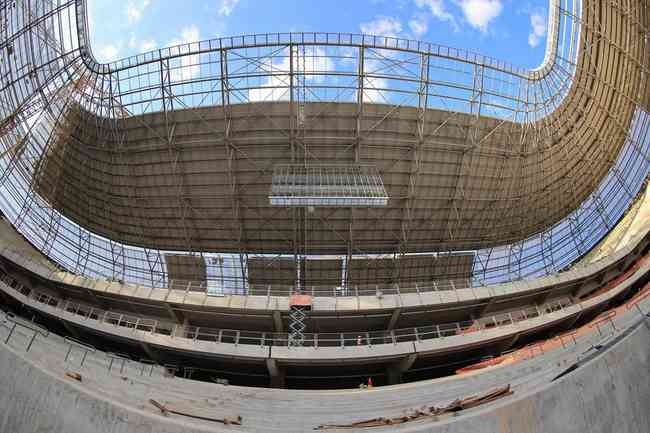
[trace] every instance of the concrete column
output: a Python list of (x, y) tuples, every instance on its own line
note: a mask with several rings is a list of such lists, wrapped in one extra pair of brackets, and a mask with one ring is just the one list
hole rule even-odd
[(276, 359), (268, 358), (267, 357), (266, 362), (267, 367), (270, 377), (270, 388), (286, 388), (286, 375), (285, 370), (278, 366)]
[(66, 320), (62, 319), (60, 321), (64, 327), (75, 339), (83, 341), (83, 338), (74, 326), (70, 324), (66, 321)]
[(387, 325), (387, 330), (391, 330), (394, 329), (400, 316), (401, 310), (401, 308), (398, 308), (394, 309), (392, 314)]
[(184, 323), (185, 319), (184, 315), (179, 311), (175, 310), (169, 303), (165, 302), (164, 305), (171, 319), (179, 323)]
[(495, 302), (494, 296), (477, 307), (477, 309), (473, 314), (475, 317), (480, 318), (484, 316), (489, 309), (493, 306)]
[(187, 328), (190, 326), (189, 321), (186, 316), (185, 318), (184, 316), (182, 323), (181, 327), (180, 325), (179, 328), (178, 335), (184, 337), (188, 337), (187, 332)]
[(278, 333), (282, 333), (284, 332), (284, 328), (280, 310), (279, 312), (277, 309), (276, 311), (273, 311), (272, 316), (273, 316), (274, 332)]
[(506, 340), (501, 342), (496, 345), (496, 352), (501, 353), (505, 352), (511, 349), (516, 344), (519, 339), (520, 335), (519, 332), (512, 337), (507, 339)]
[(417, 354), (413, 353), (396, 362), (388, 366), (387, 373), (387, 380), (389, 385), (393, 385), (397, 384), (402, 383), (402, 374), (409, 369), (410, 369), (417, 358)]
[(139, 344), (140, 346), (149, 358), (150, 360), (158, 362), (160, 361), (159, 357), (154, 353), (151, 347), (148, 343), (140, 341)]
[(601, 277), (597, 279), (588, 281), (578, 287), (571, 292), (573, 296), (578, 298), (583, 295), (590, 292), (595, 290), (604, 285)]
[(403, 372), (392, 366), (390, 366), (387, 370), (387, 381), (388, 385), (394, 385), (402, 383), (401, 377), (402, 373)]

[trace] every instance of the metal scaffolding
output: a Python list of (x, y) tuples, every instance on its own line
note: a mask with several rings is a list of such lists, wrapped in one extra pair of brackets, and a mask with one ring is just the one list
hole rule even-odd
[(388, 202), (388, 197), (376, 167), (356, 165), (314, 165), (288, 164), (276, 166), (274, 169), (269, 199), (271, 206), (296, 206), (300, 207), (311, 206), (342, 207), (371, 206), (386, 206)]
[[(251, 288), (250, 261), (260, 282), (259, 269), (280, 275), (298, 290), (311, 284), (343, 289), (404, 284), (447, 284), (449, 280), (477, 286), (563, 271), (593, 247), (624, 214), (647, 178), (650, 165), (649, 68), (649, 7), (645, 1), (550, 0), (548, 48), (542, 66), (531, 71), (461, 49), (399, 38), (337, 33), (276, 33), (223, 38), (164, 48), (106, 64), (96, 63), (89, 44), (85, 0), (0, 1), (0, 210), (23, 236), (61, 267), (77, 274), (153, 286), (173, 286), (165, 256), (186, 254), (205, 267), (205, 281), (182, 283), (220, 293), (245, 292)], [(466, 273), (433, 271), (430, 261), (412, 259), (422, 255), (434, 257), (459, 252), (474, 259)]]

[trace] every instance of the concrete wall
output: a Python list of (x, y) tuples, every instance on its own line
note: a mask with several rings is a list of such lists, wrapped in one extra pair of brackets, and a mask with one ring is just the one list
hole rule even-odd
[(606, 352), (583, 365), (573, 372), (526, 395), (489, 407), (468, 417), (425, 428), (413, 428), (408, 431), (427, 432), (464, 433), (469, 432), (482, 433), (647, 433), (650, 429), (650, 377), (647, 373), (650, 366), (650, 319), (646, 319), (645, 324), (638, 327), (629, 335)]
[(194, 426), (190, 429), (187, 424), (146, 413), (135, 407), (127, 407), (114, 400), (108, 399), (100, 394), (89, 391), (80, 386), (26, 362), (15, 352), (4, 345), (0, 345), (0, 433), (9, 433), (162, 433), (222, 431), (218, 429), (202, 429)]

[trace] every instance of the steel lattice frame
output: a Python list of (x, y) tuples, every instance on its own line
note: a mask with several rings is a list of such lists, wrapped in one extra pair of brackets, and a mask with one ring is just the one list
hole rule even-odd
[[(60, 266), (80, 274), (157, 286), (170, 284), (164, 256), (168, 250), (205, 256), (208, 291), (248, 290), (247, 265), (249, 256), (295, 260), (297, 277), (305, 273), (305, 258), (335, 257), (343, 261), (341, 286), (349, 285), (347, 268), (356, 257), (392, 258), (394, 282), (399, 283), (405, 257), (415, 254), (475, 251), (471, 284), (478, 285), (538, 276), (562, 270), (591, 249), (623, 215), (647, 178), (650, 161), (648, 66), (650, 9), (644, 1), (551, 0), (547, 53), (541, 68), (530, 71), (460, 49), (422, 42), (385, 37), (334, 33), (263, 34), (205, 41), (153, 51), (103, 66), (94, 60), (88, 44), (85, 0), (1, 1), (0, 6), (0, 91), (1, 209), (17, 230)], [(391, 206), (386, 210), (335, 208), (311, 215), (303, 208), (273, 209), (268, 206), (269, 181), (276, 163), (324, 162), (376, 163), (389, 193)], [(205, 241), (205, 221), (222, 224), (220, 239)], [(276, 153), (258, 154), (261, 147), (277, 147)], [(327, 127), (327, 121), (345, 123), (341, 129)], [(153, 174), (154, 159), (161, 171)]]

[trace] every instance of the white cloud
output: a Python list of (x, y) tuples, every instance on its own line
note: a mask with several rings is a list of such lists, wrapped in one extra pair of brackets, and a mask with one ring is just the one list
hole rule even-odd
[(408, 25), (411, 30), (416, 37), (420, 37), (426, 33), (428, 29), (428, 25), (426, 20), (422, 17), (416, 17), (409, 21)]
[[(147, 39), (142, 40), (138, 40), (133, 32), (131, 34), (128, 43), (128, 48), (132, 51), (138, 51), (138, 53), (151, 51), (156, 48), (156, 41)], [(181, 42), (176, 41), (171, 41), (177, 44)]]
[(531, 28), (532, 27), (528, 37), (528, 42), (531, 47), (536, 47), (547, 34), (547, 21), (546, 17), (542, 13), (535, 12), (530, 15)]
[(229, 16), (233, 11), (235, 7), (236, 7), (240, 0), (219, 0), (218, 13), (219, 15), (224, 16)]
[[(200, 59), (198, 54), (180, 56), (180, 65), (171, 64), (174, 69), (172, 69), (170, 77), (172, 81), (188, 80), (194, 77), (200, 73), (200, 67), (199, 63)], [(182, 29), (180, 37), (169, 42), (167, 46), (175, 46), (180, 45), (180, 54), (186, 54), (190, 52), (190, 48), (187, 44), (200, 41), (200, 34), (199, 29), (196, 25), (192, 25), (183, 29)]]
[(140, 46), (140, 51), (142, 52), (146, 52), (154, 50), (156, 47), (156, 42), (153, 40), (142, 40)]
[[(249, 90), (249, 102), (272, 101), (281, 101), (288, 100), (290, 96), (289, 91), (290, 78), (288, 74), (290, 70), (290, 64), (289, 51), (285, 50), (281, 62), (277, 63), (273, 63), (271, 58), (264, 60), (262, 68), (263, 72), (276, 74), (264, 79), (259, 88)], [(301, 50), (300, 57), (294, 55), (294, 71), (304, 72), (306, 80), (311, 82), (322, 83), (326, 78), (318, 73), (326, 73), (334, 70), (334, 64), (332, 60), (322, 48), (314, 47), (306, 47), (303, 58)]]
[(487, 32), (489, 23), (500, 15), (503, 9), (503, 6), (501, 0), (458, 0), (459, 5), (463, 11), (466, 20), (471, 26), (477, 28), (484, 33)]
[(194, 42), (198, 42), (200, 38), (200, 32), (198, 26), (192, 25), (182, 29), (180, 37), (173, 40), (168, 44), (172, 46), (175, 45), (185, 44)]
[(114, 61), (118, 59), (119, 49), (116, 45), (110, 44), (99, 47), (98, 53), (100, 57), (100, 61), (106, 62), (110, 62)]
[(126, 13), (129, 24), (134, 24), (139, 21), (142, 17), (144, 13), (146, 8), (150, 5), (151, 1), (149, 0), (128, 0), (126, 8)]
[[(377, 74), (389, 67), (376, 58), (366, 58), (364, 64), (364, 73), (367, 74), (364, 78), (363, 87), (363, 101), (373, 103), (387, 103), (387, 97), (384, 90), (389, 87), (386, 78), (371, 76)], [(401, 37), (402, 25), (398, 19), (391, 17), (378, 17), (374, 20), (366, 23), (361, 23), (360, 28), (362, 33), (388, 37)], [(386, 58), (393, 58), (398, 53), (387, 51), (380, 54)]]
[(437, 19), (441, 21), (446, 21), (450, 23), (455, 29), (459, 29), (455, 17), (451, 13), (447, 11), (444, 0), (415, 0), (415, 3), (418, 8), (428, 8), (433, 16)]
[(360, 25), (361, 31), (362, 33), (367, 34), (390, 37), (396, 37), (402, 30), (402, 24), (398, 19), (391, 17), (379, 17), (374, 20)]
[(134, 33), (131, 33), (128, 44), (129, 49), (134, 51), (137, 45), (137, 40)]
[(383, 89), (389, 88), (387, 80), (383, 78), (377, 77), (366, 77), (364, 80), (364, 85), (363, 98), (364, 102), (375, 103), (388, 103), (387, 97)]

